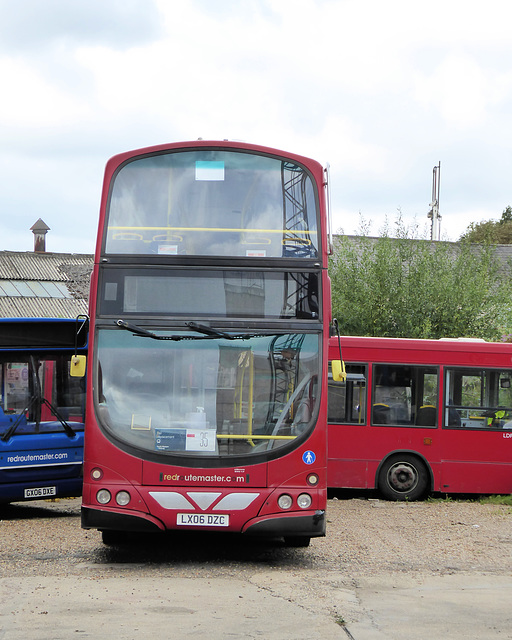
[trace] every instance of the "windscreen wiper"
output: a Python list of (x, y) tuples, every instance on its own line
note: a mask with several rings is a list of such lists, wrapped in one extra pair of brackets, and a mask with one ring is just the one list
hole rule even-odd
[(161, 336), (160, 336), (137, 325), (129, 323), (119, 318), (116, 322), (117, 326), (127, 330), (135, 334), (147, 337), (150, 337), (154, 339), (165, 339)]
[[(200, 333), (204, 334), (203, 338), (220, 338), (233, 341), (234, 340), (247, 340), (253, 338), (274, 336), (275, 332), (269, 333), (259, 333), (255, 332), (251, 333), (235, 334), (230, 334), (210, 327), (208, 326), (191, 321), (184, 323), (191, 329)], [(195, 339), (186, 337), (183, 339)], [(198, 340), (202, 338), (194, 338)]]
[(205, 337), (220, 338), (231, 340), (246, 340), (258, 337), (267, 337), (274, 336), (276, 333), (258, 333), (230, 334), (210, 327), (205, 325), (191, 321), (184, 324), (195, 331), (205, 334)]
[[(46, 406), (62, 425), (67, 436), (71, 438), (75, 436), (76, 432), (62, 416), (55, 406), (54, 406), (44, 397), (35, 395), (31, 397), (28, 403), (22, 412), (18, 416), (14, 423), (9, 428), (0, 438), (1, 441), (6, 442), (13, 436), (23, 420), (32, 409), (33, 405), (37, 404)], [(37, 418), (34, 423), (38, 431), (41, 422), (40, 417), (40, 411), (39, 409)]]
[(236, 336), (233, 336), (224, 332), (219, 331), (210, 327), (190, 321), (185, 323), (188, 327), (194, 330), (207, 336), (227, 339), (230, 340), (236, 339)]
[(117, 326), (118, 326), (142, 337), (148, 337), (157, 340), (169, 340), (173, 341), (190, 340), (196, 340), (220, 338), (231, 340), (235, 340), (241, 336), (233, 336), (224, 332), (218, 331), (207, 326), (187, 321), (186, 326), (195, 331), (204, 335), (199, 336), (181, 335), (159, 335), (151, 331), (149, 331), (132, 323), (129, 323), (119, 318), (116, 322)]
[(132, 323), (129, 323), (121, 319), (117, 319), (116, 325), (122, 328), (142, 337), (148, 337), (157, 340), (169, 340), (174, 341), (211, 339), (220, 338), (228, 340), (245, 340), (257, 337), (267, 337), (275, 334), (262, 333), (230, 334), (217, 330), (202, 324), (196, 323), (192, 321), (185, 323), (188, 328), (202, 334), (201, 336), (179, 335), (159, 335), (153, 332)]
[(116, 320), (116, 325), (137, 335), (143, 337), (147, 337), (151, 338), (155, 340), (168, 340), (175, 341), (195, 339), (193, 337), (181, 335), (159, 335), (151, 331), (147, 330), (132, 323), (129, 323), (121, 319)]

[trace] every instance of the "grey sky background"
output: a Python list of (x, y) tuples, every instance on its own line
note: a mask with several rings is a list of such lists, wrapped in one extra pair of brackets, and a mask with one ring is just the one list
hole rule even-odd
[(362, 216), (376, 236), (387, 219), (392, 228), (399, 209), (405, 223), (428, 235), (433, 167), (441, 161), (441, 235), (455, 241), (472, 221), (499, 219), (505, 206), (512, 205), (512, 39), (510, 35), (512, 4), (507, 0), (386, 0), (87, 0), (0, 0), (0, 77), (2, 84), (0, 107), (0, 250), (30, 251), (34, 247), (30, 227), (40, 217), (48, 224), (47, 251), (94, 252), (103, 169), (108, 158), (119, 152), (150, 145), (198, 138), (243, 140), (287, 150), (330, 163), (334, 229), (355, 234)]

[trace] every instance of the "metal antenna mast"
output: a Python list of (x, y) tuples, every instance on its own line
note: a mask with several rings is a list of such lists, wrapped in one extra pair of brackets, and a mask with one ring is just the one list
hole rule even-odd
[(431, 229), (431, 240), (436, 241), (440, 240), (441, 215), (439, 213), (440, 180), (440, 161), (439, 164), (433, 168), (432, 202), (430, 204), (431, 209), (427, 215), (428, 218), (432, 220)]

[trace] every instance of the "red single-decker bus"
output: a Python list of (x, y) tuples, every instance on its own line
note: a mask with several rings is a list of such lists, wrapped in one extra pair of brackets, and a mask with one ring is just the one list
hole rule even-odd
[(512, 494), (512, 344), (462, 339), (422, 340), (347, 336), (330, 340), (330, 360), (338, 361), (341, 343), (348, 379), (344, 382), (329, 381), (328, 486), (333, 488), (378, 489), (387, 499), (412, 500), (421, 498), (431, 491), (449, 494)]

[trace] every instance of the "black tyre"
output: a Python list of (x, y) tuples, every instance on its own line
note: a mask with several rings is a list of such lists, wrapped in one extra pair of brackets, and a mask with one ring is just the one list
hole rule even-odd
[(416, 456), (409, 454), (395, 454), (387, 459), (383, 464), (379, 473), (378, 480), (378, 487), (383, 496), (388, 499), (402, 501), (408, 500), (412, 501), (422, 499), (427, 492), (429, 481), (429, 475), (425, 464)]
[(127, 541), (126, 533), (122, 531), (114, 530), (101, 530), (102, 540), (103, 544), (110, 546), (122, 544)]
[(285, 536), (284, 540), (287, 547), (301, 548), (308, 547), (310, 543), (310, 536)]

